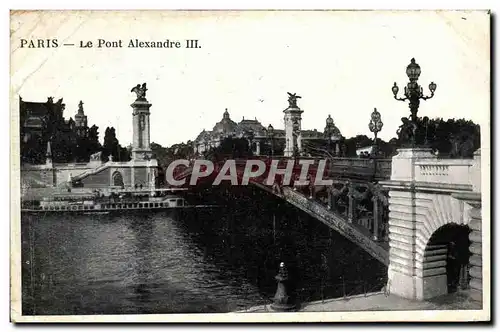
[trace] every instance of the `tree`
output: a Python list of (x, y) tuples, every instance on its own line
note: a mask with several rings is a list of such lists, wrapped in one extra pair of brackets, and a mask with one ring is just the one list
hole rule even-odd
[(356, 157), (357, 155), (356, 150), (363, 147), (370, 146), (374, 144), (374, 141), (370, 138), (365, 135), (358, 135), (356, 136), (351, 138), (345, 139), (344, 143), (345, 149), (345, 153), (346, 157)]
[(253, 155), (249, 142), (246, 138), (238, 138), (228, 137), (223, 139), (219, 146), (210, 149), (204, 153), (204, 158), (210, 159), (221, 160), (225, 158), (242, 158), (249, 157)]
[[(440, 156), (447, 156), (455, 158), (468, 158), (472, 157), (474, 151), (480, 147), (480, 126), (469, 120), (461, 119), (452, 119), (444, 120), (441, 118), (430, 119), (426, 117), (418, 118), (417, 124), (416, 141), (417, 145), (426, 145), (439, 152)], [(398, 141), (398, 147), (403, 142)]]
[(115, 129), (112, 127), (107, 127), (105, 130), (105, 135), (104, 137), (102, 151), (103, 151), (102, 156), (103, 161), (108, 161), (110, 154), (113, 158), (115, 153), (117, 155), (118, 141), (116, 137)]
[(102, 150), (104, 155), (102, 155), (103, 161), (108, 161), (111, 155), (114, 161), (130, 161), (130, 154), (127, 148), (122, 147), (119, 143), (118, 139), (116, 137), (116, 132), (114, 127), (106, 127)]
[(89, 129), (88, 134), (87, 147), (86, 145), (88, 157), (93, 154), (98, 152), (102, 150), (102, 146), (100, 142), (99, 141), (99, 134), (98, 130), (99, 128), (95, 125), (94, 125)]
[(154, 158), (156, 158), (160, 167), (163, 167), (168, 165), (168, 159), (167, 154), (168, 156), (167, 148), (164, 147), (157, 143), (153, 142), (150, 145), (153, 155)]
[(28, 139), (24, 144), (24, 148), (22, 156), (22, 161), (32, 164), (37, 164), (45, 162), (45, 154), (46, 148), (44, 148), (42, 138), (38, 135), (29, 135)]

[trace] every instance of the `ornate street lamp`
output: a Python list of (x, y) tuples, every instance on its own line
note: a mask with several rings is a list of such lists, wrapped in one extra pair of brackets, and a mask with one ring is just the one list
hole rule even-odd
[(416, 63), (414, 58), (412, 58), (411, 63), (407, 66), (406, 73), (410, 81), (407, 84), (404, 89), (404, 98), (399, 98), (398, 96), (399, 88), (395, 82), (392, 88), (392, 91), (396, 100), (403, 101), (409, 100), (409, 106), (411, 113), (411, 122), (416, 125), (417, 123), (417, 115), (420, 99), (425, 100), (432, 98), (437, 87), (437, 85), (433, 82), (429, 83), (430, 96), (423, 96), (423, 89), (417, 82), (421, 72), (420, 66)]
[(373, 134), (374, 132), (375, 141), (373, 149), (373, 153), (375, 157), (378, 153), (377, 137), (378, 133), (382, 130), (383, 124), (382, 120), (381, 119), (381, 115), (377, 110), (375, 107), (374, 110), (371, 115), (371, 119), (369, 123), (369, 129)]
[(273, 142), (274, 138), (274, 129), (272, 125), (270, 123), (267, 129), (267, 134), (270, 139), (271, 149), (271, 157), (273, 157), (274, 153), (274, 146)]

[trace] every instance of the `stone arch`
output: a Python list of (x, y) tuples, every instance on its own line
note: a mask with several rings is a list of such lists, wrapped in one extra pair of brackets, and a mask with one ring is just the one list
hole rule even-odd
[(416, 240), (416, 248), (417, 255), (423, 256), (432, 235), (440, 228), (448, 224), (467, 224), (468, 221), (465, 217), (467, 214), (465, 210), (465, 206), (463, 202), (454, 198), (448, 193), (417, 193), (415, 201)]
[(112, 182), (113, 186), (117, 186), (122, 187), (124, 186), (123, 176), (122, 175), (119, 171), (115, 171), (112, 175)]
[(464, 289), (468, 282), (467, 270), (467, 266), (470, 256), (469, 247), (470, 243), (469, 238), (470, 229), (467, 225), (452, 223), (448, 223), (438, 228), (430, 237), (425, 247), (423, 254), (417, 261), (417, 267), (423, 280), (423, 297), (428, 298), (449, 293), (456, 291), (460, 286)]

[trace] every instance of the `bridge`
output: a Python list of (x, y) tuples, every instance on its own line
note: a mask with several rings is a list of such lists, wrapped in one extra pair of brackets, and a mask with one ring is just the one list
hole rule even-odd
[[(329, 158), (322, 178), (334, 180), (332, 186), (300, 186), (294, 182), (287, 186), (279, 185), (279, 181), (267, 184), (268, 171), (249, 180), (249, 184), (274, 195), (303, 211), (353, 242), (373, 257), (388, 267), (388, 291), (403, 297), (422, 300), (449, 293), (451, 275), (458, 275), (460, 288), (466, 289), (474, 300), (481, 301), (483, 282), (481, 208), (481, 166), (480, 149), (476, 152), (473, 159), (440, 159), (426, 149), (415, 148), (411, 149), (399, 149), (397, 155), (390, 159)], [(148, 190), (155, 190), (150, 181), (156, 160), (127, 163), (108, 162), (74, 175), (73, 180), (81, 181), (89, 189), (95, 181), (100, 186), (116, 185), (117, 173), (124, 172), (125, 188), (133, 188), (132, 184), (140, 179)], [(175, 179), (189, 179), (192, 173), (192, 166), (184, 169), (176, 169)], [(225, 162), (221, 161), (214, 165), (215, 170), (210, 177), (201, 178), (199, 183), (213, 181)], [(313, 158), (314, 164), (309, 167), (308, 176), (313, 183), (318, 167), (318, 160)], [(238, 178), (240, 183), (247, 160), (236, 160)], [(450, 254), (456, 252), (455, 263), (461, 266), (457, 271), (450, 271)], [(278, 167), (282, 169), (291, 158), (278, 157)], [(49, 188), (39, 188), (41, 197), (50, 195)], [(295, 162), (292, 174), (300, 173), (300, 166)], [(269, 165), (271, 158), (254, 157)]]
[[(453, 287), (450, 278), (459, 278), (458, 287), (468, 290), (473, 300), (482, 301), (482, 264), (481, 197), (481, 167), (480, 150), (476, 151), (473, 159), (440, 159), (425, 148), (399, 149), (393, 160), (330, 158), (322, 178), (334, 180), (332, 186), (298, 186), (293, 183), (288, 186), (279, 186), (279, 180), (271, 185), (267, 183), (268, 171), (255, 178), (249, 178), (249, 183), (280, 198), (318, 220), (356, 244), (376, 259), (388, 267), (388, 291), (402, 297), (419, 300), (427, 299), (449, 293)], [(191, 166), (174, 173), (175, 180), (189, 179), (192, 174)], [(201, 181), (213, 181), (223, 165), (223, 161), (215, 164), (214, 173)], [(243, 175), (245, 160), (236, 160), (239, 184)], [(312, 184), (318, 167), (316, 162), (309, 170), (308, 174)], [(449, 255), (455, 255), (457, 269), (450, 267)], [(282, 169), (289, 158), (280, 158), (279, 164)], [(300, 171), (296, 163), (292, 172), (296, 174)], [(259, 158), (269, 164), (270, 160)]]
[[(292, 184), (283, 184), (282, 178), (267, 182), (268, 171), (249, 179), (249, 184), (273, 194), (325, 224), (351, 241), (388, 267), (387, 291), (402, 297), (421, 300), (445, 294), (457, 287), (468, 291), (472, 299), (481, 301), (483, 282), (483, 236), (481, 208), (481, 157), (479, 149), (471, 159), (442, 159), (431, 153), (431, 149), (414, 147), (398, 149), (397, 154), (389, 160), (373, 158), (369, 159), (329, 158), (321, 177), (332, 180), (332, 185), (299, 185), (294, 177)], [(145, 98), (145, 83), (142, 90), (137, 88), (137, 98), (131, 106), (133, 110), (133, 133), (132, 160), (127, 162), (101, 162), (98, 157), (83, 165), (54, 165), (49, 147), (45, 164), (22, 169), (23, 196), (47, 196), (55, 187), (76, 184), (89, 188), (145, 188), (155, 192), (157, 161), (152, 156), (149, 140), (149, 103)], [(294, 155), (301, 153), (303, 141), (300, 122), (303, 111), (297, 106), (295, 94), (290, 94), (289, 107), (284, 110), (286, 144), (283, 157), (277, 157), (279, 167), (284, 168)], [(399, 138), (416, 146), (415, 131), (407, 124), (400, 127)], [(420, 92), (410, 95), (411, 122), (416, 123)], [(213, 181), (217, 174), (223, 171), (224, 160), (214, 164), (215, 172), (195, 183), (201, 185), (205, 181)], [(175, 170), (175, 180), (189, 179), (193, 173), (193, 167)], [(237, 183), (242, 182), (246, 160), (236, 160)], [(319, 161), (315, 158), (307, 173), (312, 184), (319, 168)], [(421, 72), (415, 69), (418, 65), (412, 60), (407, 73), (414, 75)], [(300, 174), (302, 168), (296, 160), (291, 174)], [(255, 157), (268, 166), (271, 158)], [(396, 97), (399, 88), (395, 85), (392, 90)], [(327, 128), (332, 129), (333, 122), (327, 120)]]

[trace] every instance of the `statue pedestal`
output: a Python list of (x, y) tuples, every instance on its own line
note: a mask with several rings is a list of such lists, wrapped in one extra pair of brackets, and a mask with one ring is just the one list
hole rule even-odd
[[(301, 137), (300, 133), (301, 129), (301, 114), (304, 112), (299, 107), (295, 106), (290, 106), (282, 112), (286, 113), (284, 117), (285, 127), (285, 134), (286, 142), (284, 152), (284, 157), (293, 157), (296, 153), (300, 154), (302, 147)], [(299, 151), (294, 151), (296, 147)]]
[(391, 180), (400, 181), (413, 181), (415, 177), (415, 162), (419, 160), (426, 159), (437, 159), (437, 157), (432, 153), (432, 149), (428, 148), (402, 148), (397, 150), (398, 154), (393, 157), (392, 159), (391, 176)]
[(131, 106), (133, 109), (133, 137), (132, 156), (131, 156), (133, 160), (147, 160), (152, 158), (152, 152), (150, 146), (150, 108), (152, 105), (144, 98), (139, 98), (132, 103)]

